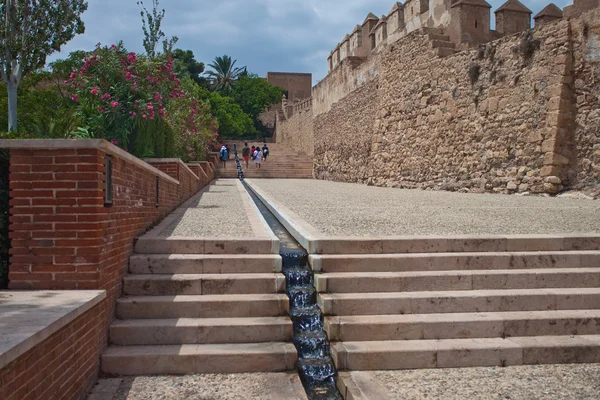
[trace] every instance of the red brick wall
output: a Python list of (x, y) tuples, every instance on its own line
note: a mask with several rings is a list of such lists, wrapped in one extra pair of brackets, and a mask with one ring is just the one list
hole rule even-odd
[[(44, 149), (36, 148), (11, 148), (10, 183), (11, 192), (9, 233), (12, 247), (10, 251), (9, 289), (103, 289), (107, 291), (107, 298), (95, 308), (102, 325), (95, 328), (96, 341), (102, 349), (107, 343), (108, 326), (114, 317), (115, 301), (121, 295), (122, 279), (127, 270), (129, 258), (133, 252), (134, 238), (143, 233), (214, 178), (214, 172), (203, 182), (188, 169), (175, 162), (179, 183), (124, 156), (104, 141), (101, 147)], [(108, 207), (104, 206), (105, 168), (105, 146), (112, 154), (113, 203)], [(156, 207), (156, 180), (159, 176), (159, 206)]]
[(167, 174), (180, 182), (181, 189), (179, 194), (182, 202), (189, 198), (190, 194), (197, 192), (199, 186), (203, 187), (202, 183), (197, 174), (193, 173), (188, 166), (179, 159), (175, 160), (166, 159), (164, 160), (154, 159), (152, 160), (146, 160), (149, 164)]
[(85, 398), (86, 393), (96, 380), (99, 366), (99, 358), (102, 347), (98, 339), (98, 331), (104, 328), (101, 316), (100, 303), (78, 317), (70, 323), (56, 332), (48, 338), (16, 359), (0, 371), (0, 400), (75, 399)]

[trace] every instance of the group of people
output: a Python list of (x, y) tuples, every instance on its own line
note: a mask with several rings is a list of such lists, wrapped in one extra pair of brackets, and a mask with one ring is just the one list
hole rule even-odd
[[(242, 156), (245, 163), (246, 168), (249, 168), (249, 160), (252, 159), (257, 168), (260, 169), (263, 161), (267, 162), (266, 161), (269, 154), (269, 148), (265, 142), (262, 148), (259, 146), (261, 145), (249, 147), (246, 141), (242, 150)], [(227, 145), (223, 145), (219, 152), (219, 157), (222, 163), (223, 168), (226, 168), (226, 162), (229, 158), (229, 149)]]

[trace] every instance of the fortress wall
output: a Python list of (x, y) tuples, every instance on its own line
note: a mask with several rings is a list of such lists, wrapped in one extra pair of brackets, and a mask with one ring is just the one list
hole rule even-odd
[[(595, 10), (575, 19), (559, 21), (488, 43), (477, 49), (463, 51), (445, 58), (439, 58), (423, 32), (416, 31), (360, 63), (347, 59), (313, 89), (313, 121), (303, 122), (313, 129), (315, 177), (319, 178), (394, 187), (510, 193), (519, 192), (556, 193), (566, 188), (586, 188), (600, 186), (600, 10)], [(304, 128), (297, 126), (289, 130), (288, 137)], [(303, 133), (305, 146), (307, 129)], [(279, 128), (290, 122), (284, 120)]]
[(288, 147), (302, 153), (313, 156), (314, 150), (314, 136), (312, 106), (312, 98), (300, 101), (293, 105), (293, 114), (285, 120), (277, 118), (277, 131), (276, 138), (278, 143), (284, 144)]

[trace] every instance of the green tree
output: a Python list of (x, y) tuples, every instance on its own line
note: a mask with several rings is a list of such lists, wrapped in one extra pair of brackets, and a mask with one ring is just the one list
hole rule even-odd
[(44, 66), (48, 55), (60, 50), (61, 46), (68, 42), (76, 35), (84, 32), (84, 24), (80, 17), (87, 8), (87, 3), (83, 0), (5, 0), (0, 3), (0, 74), (6, 86), (8, 95), (8, 128), (10, 132), (17, 129), (17, 92), (23, 76)]
[(163, 50), (165, 54), (171, 53), (174, 45), (178, 42), (178, 37), (174, 36), (170, 39), (166, 39), (165, 33), (161, 29), (161, 24), (165, 14), (165, 9), (158, 11), (159, 1), (157, 0), (152, 0), (152, 14), (146, 9), (142, 1), (138, 1), (137, 3), (140, 8), (140, 13), (143, 23), (142, 28), (144, 35), (143, 44), (149, 59), (151, 60), (155, 59), (157, 55), (156, 51), (156, 47), (161, 39), (165, 38), (163, 41)]
[(237, 60), (232, 60), (231, 56), (225, 55), (221, 57), (216, 57), (214, 61), (208, 65), (212, 70), (205, 73), (213, 80), (213, 85), (215, 89), (224, 93), (229, 93), (234, 83), (238, 78), (241, 75), (246, 71), (246, 67), (235, 67)]
[(285, 90), (272, 84), (254, 74), (240, 77), (233, 88), (233, 97), (242, 110), (252, 118), (256, 119), (258, 115), (274, 104), (280, 103)]
[(194, 56), (194, 53), (190, 50), (185, 51), (181, 49), (175, 49), (172, 54), (175, 61), (174, 66), (175, 71), (181, 79), (185, 75), (191, 77), (194, 81), (202, 86), (205, 79), (201, 75), (205, 69), (204, 63), (197, 61)]
[(252, 135), (256, 133), (253, 121), (236, 103), (233, 98), (229, 97), (223, 96), (217, 92), (212, 92), (209, 96), (209, 100), (213, 117), (217, 119), (219, 127), (219, 135), (228, 138), (234, 138), (246, 135)]

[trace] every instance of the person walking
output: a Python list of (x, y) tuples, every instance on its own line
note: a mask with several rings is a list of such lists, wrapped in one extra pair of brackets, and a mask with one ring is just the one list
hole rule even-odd
[(222, 165), (223, 169), (226, 169), (226, 162), (228, 157), (228, 153), (227, 149), (225, 145), (223, 145), (220, 150), (219, 152), (219, 156), (222, 162)]
[(254, 161), (255, 157), (254, 159), (254, 155), (256, 147), (254, 146), (252, 146), (250, 154), (251, 159)]
[(225, 144), (225, 147), (227, 151), (227, 160), (231, 159), (230, 158), (230, 150), (227, 144)]
[(261, 149), (260, 146), (256, 146), (254, 154), (254, 162), (257, 168), (260, 169), (261, 169), (261, 165), (263, 157), (263, 154)]
[(265, 162), (267, 161), (267, 158), (269, 154), (269, 148), (267, 147), (267, 143), (265, 142), (263, 147), (262, 148), (263, 157)]
[(245, 163), (246, 168), (248, 169), (249, 165), (250, 151), (252, 150), (248, 147), (248, 143), (246, 141), (242, 150), (242, 156)]

